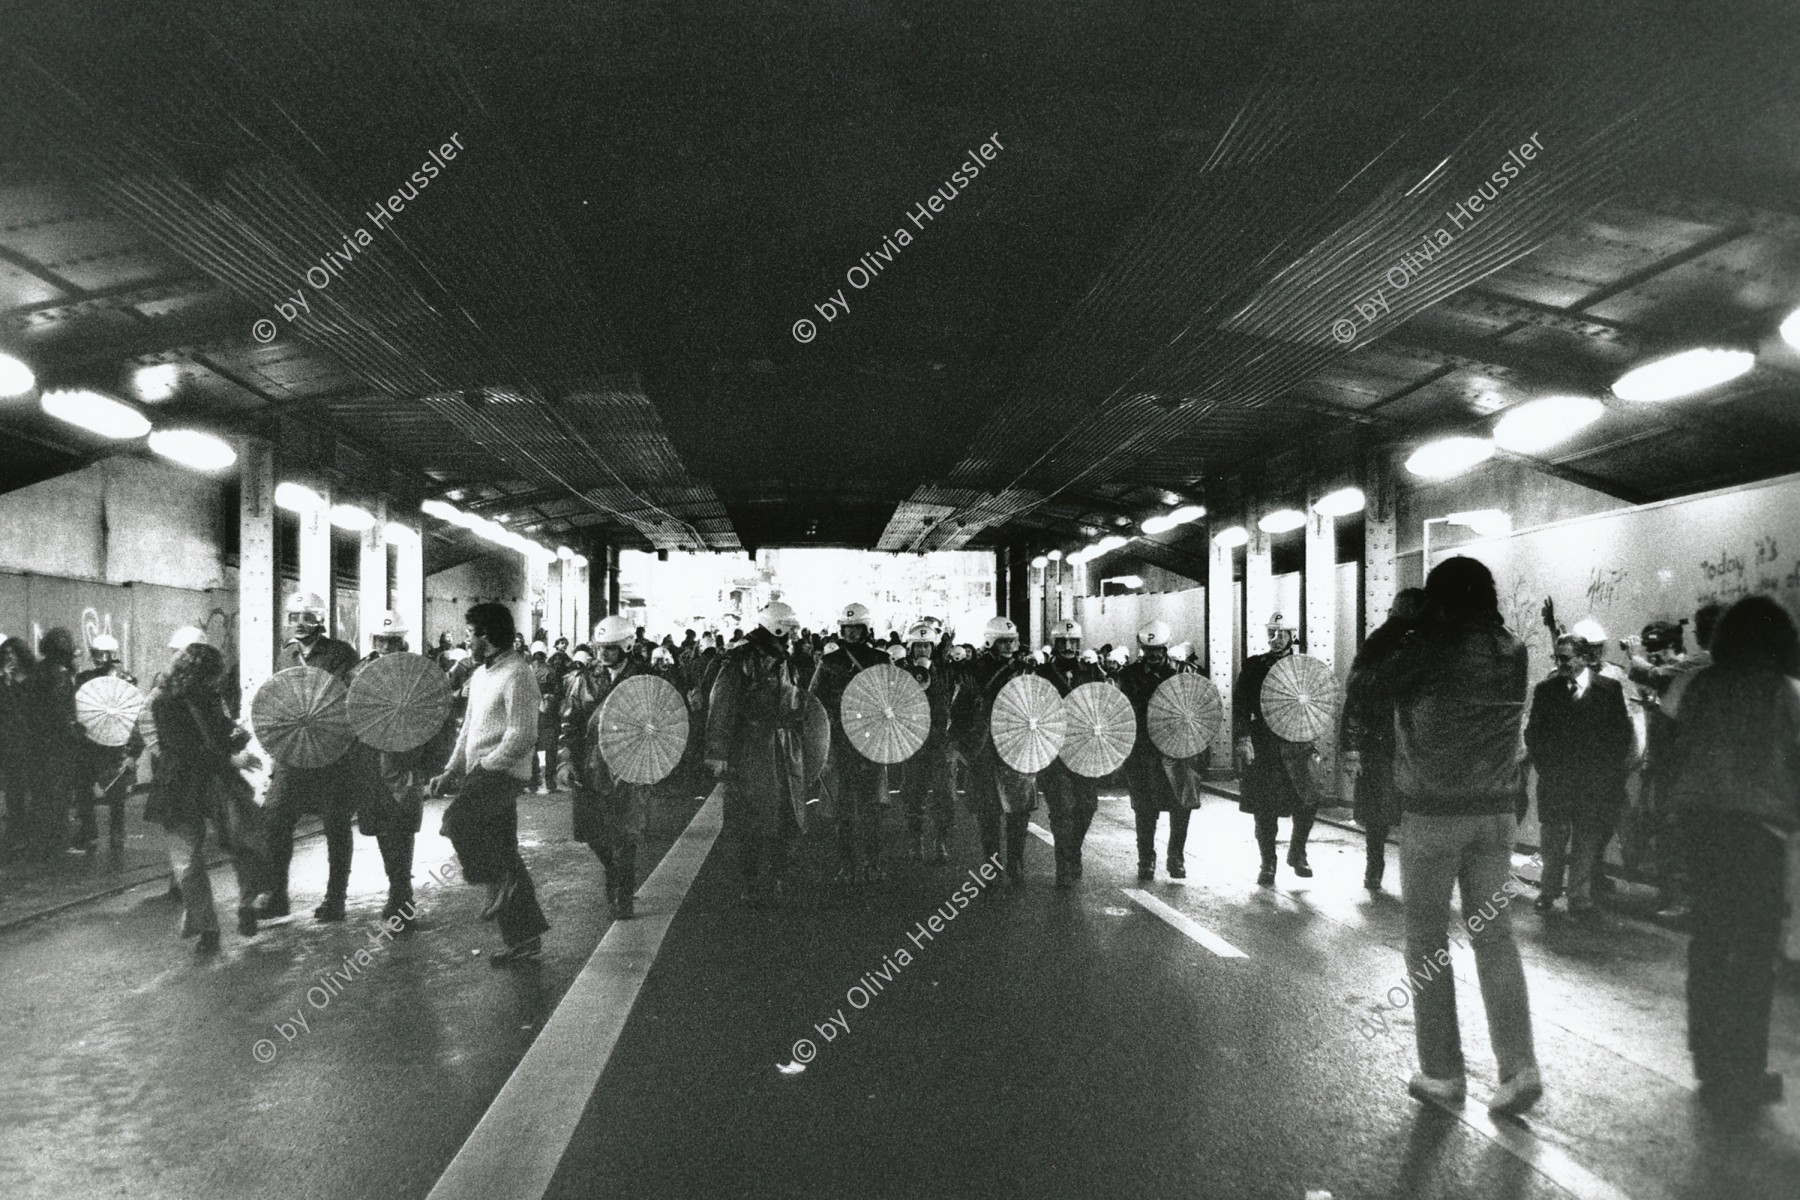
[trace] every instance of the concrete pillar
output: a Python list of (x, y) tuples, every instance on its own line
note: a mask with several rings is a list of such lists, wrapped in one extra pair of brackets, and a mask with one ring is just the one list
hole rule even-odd
[[(1261, 633), (1270, 615), (1276, 611), (1276, 596), (1273, 582), (1271, 537), (1256, 527), (1254, 514), (1258, 510), (1252, 505), (1245, 524), (1251, 539), (1246, 548), (1245, 585), (1244, 589), (1246, 616), (1244, 625), (1246, 641), (1245, 656), (1266, 650), (1265, 639)], [(1283, 614), (1297, 619), (1300, 614)]]
[(613, 545), (607, 545), (605, 571), (606, 576), (605, 587), (606, 600), (605, 615), (617, 615), (620, 609), (621, 603), (619, 547)]
[(1397, 591), (1397, 483), (1391, 464), (1383, 462), (1373, 465), (1365, 476), (1365, 538), (1363, 567), (1364, 611), (1365, 626), (1361, 633), (1363, 637), (1386, 621)]
[(239, 442), (240, 486), (238, 661), (239, 683), (246, 711), (251, 697), (272, 672), (277, 646), (275, 512), (273, 493), (276, 485), (273, 448), (266, 439), (245, 437)]
[(1336, 519), (1311, 512), (1311, 505), (1324, 492), (1315, 486), (1307, 491), (1308, 522), (1305, 528), (1304, 566), (1302, 578), (1304, 605), (1302, 632), (1305, 653), (1334, 667), (1337, 630), (1336, 593)]
[[(330, 506), (333, 502), (329, 485), (320, 481), (307, 484), (320, 496), (321, 502), (317, 509), (299, 513), (298, 557), (299, 565), (298, 591), (316, 594), (324, 603), (328, 620), (328, 633), (335, 637), (338, 633), (332, 589)], [(280, 640), (285, 641), (285, 630)]]
[(360, 536), (359, 574), (359, 649), (365, 656), (373, 649), (373, 635), (382, 628), (382, 620), (387, 609), (388, 583), (386, 526), (388, 507), (385, 499), (377, 499), (370, 508), (376, 521)]
[(1233, 574), (1235, 550), (1209, 541), (1210, 550), (1206, 600), (1207, 608), (1207, 641), (1209, 674), (1222, 699), (1224, 714), (1218, 746), (1224, 748), (1214, 752), (1213, 761), (1215, 768), (1228, 767), (1233, 733), (1231, 724), (1234, 652), (1233, 641)]
[(578, 555), (576, 560), (570, 564), (570, 579), (564, 590), (572, 597), (570, 627), (566, 632), (571, 641), (571, 653), (574, 646), (588, 641), (592, 625), (590, 617), (591, 607), (591, 559), (585, 555)]
[(557, 637), (567, 637), (574, 645), (579, 624), (577, 617), (578, 602), (584, 593), (584, 589), (579, 578), (579, 570), (573, 557), (566, 560), (558, 560), (557, 567), (559, 582), (558, 589), (561, 601), (556, 628), (552, 637), (552, 646)]
[(540, 557), (521, 554), (526, 578), (526, 619), (519, 624), (520, 631), (524, 633), (527, 645), (532, 644), (539, 624), (553, 619), (553, 612), (549, 606), (549, 590), (550, 568)]
[(602, 617), (608, 614), (606, 585), (608, 576), (609, 548), (605, 538), (594, 535), (587, 545), (587, 556), (589, 560), (586, 577), (587, 608), (575, 640), (579, 643), (588, 641), (594, 627)]
[(563, 570), (567, 563), (558, 559), (540, 567), (544, 576), (542, 584), (543, 608), (542, 623), (547, 634), (546, 645), (553, 645), (555, 638), (563, 635), (564, 609), (566, 603)]
[(387, 530), (388, 539), (395, 551), (393, 588), (393, 605), (409, 632), (409, 644), (415, 652), (423, 653), (432, 647), (427, 643), (424, 625), (424, 589), (421, 522), (415, 513), (398, 520), (390, 519)]
[(1020, 628), (1026, 627), (1030, 620), (1030, 582), (1032, 571), (1026, 546), (1015, 544), (1007, 548), (1004, 566), (1006, 579), (1004, 607), (997, 608), (997, 612), (1008, 617)]
[(1010, 547), (995, 547), (992, 552), (995, 576), (995, 593), (996, 613), (1006, 615), (1011, 609), (1009, 593), (1010, 579), (1009, 563)]

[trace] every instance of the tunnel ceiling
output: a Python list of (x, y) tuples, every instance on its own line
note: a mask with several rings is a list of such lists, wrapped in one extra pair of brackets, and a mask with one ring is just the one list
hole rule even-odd
[[(1574, 391), (1608, 400), (1607, 417), (1530, 466), (1637, 502), (1800, 469), (1800, 360), (1774, 333), (1800, 299), (1800, 53), (1788, 4), (1461, 8), (1174, 2), (1028, 5), (722, 3), (86, 4), (65, 1), (0, 8), (0, 349), (27, 360), (44, 384), (104, 386), (129, 396), (139, 367), (168, 365), (175, 393), (143, 406), (213, 428), (275, 436), (286, 460), (409, 500), (439, 495), (549, 538), (665, 548), (827, 544), (910, 550), (1083, 540), (1185, 497), (1219, 504), (1450, 432), (1486, 432), (1496, 411), (1544, 394)], [(1610, 400), (1609, 382), (1658, 350), (1728, 342), (1761, 350), (1753, 372), (1703, 395), (1650, 407)], [(0, 401), (0, 486), (19, 486), (110, 452), (25, 400)], [(1510, 160), (1519, 170), (1466, 226), (1446, 214)], [(949, 177), (990, 139), (994, 158), (958, 193)], [(463, 149), (418, 187), (410, 177), (451, 139)], [(370, 214), (403, 183), (417, 194), (399, 213)], [(907, 216), (939, 187), (950, 196), (927, 220)], [(1164, 540), (1199, 556), (1199, 526)]]

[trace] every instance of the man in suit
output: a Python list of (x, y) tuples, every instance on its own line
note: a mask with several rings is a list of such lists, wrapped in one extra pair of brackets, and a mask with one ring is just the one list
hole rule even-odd
[(1635, 749), (1635, 735), (1621, 684), (1595, 671), (1588, 643), (1579, 637), (1565, 634), (1554, 646), (1558, 672), (1535, 689), (1525, 736), (1528, 752), (1538, 775), (1537, 803), (1542, 834), (1543, 874), (1536, 910), (1550, 912), (1568, 874), (1568, 910), (1577, 914), (1593, 910), (1592, 881), (1596, 866), (1595, 848), (1614, 825), (1626, 800), (1626, 781)]

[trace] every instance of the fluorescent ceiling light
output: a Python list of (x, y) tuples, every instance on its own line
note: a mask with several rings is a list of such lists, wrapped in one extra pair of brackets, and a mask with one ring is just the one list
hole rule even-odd
[(1045, 569), (1050, 561), (1046, 554), (1038, 554), (1031, 560), (1031, 564), (1034, 568), (1041, 569)]
[(1103, 585), (1109, 583), (1128, 588), (1141, 588), (1144, 582), (1141, 576), (1135, 575), (1123, 575), (1102, 580)]
[[(1780, 334), (1790, 347), (1800, 351), (1800, 309), (1796, 309), (1782, 323), (1780, 327)], [(3, 374), (4, 356), (0, 356), (0, 374)], [(4, 385), (0, 383), (0, 395), (6, 394)]]
[(1708, 348), (1695, 348), (1646, 363), (1628, 372), (1612, 385), (1613, 393), (1621, 399), (1639, 402), (1656, 402), (1683, 397), (1720, 385), (1749, 371), (1755, 364), (1754, 354), (1743, 350)]
[(281, 482), (275, 489), (274, 500), (278, 507), (299, 513), (315, 511), (323, 506), (323, 498), (310, 488), (300, 484), (289, 482)]
[(589, 565), (589, 560), (585, 555), (577, 554), (574, 559), (574, 563), (577, 569), (586, 570)]
[(152, 428), (149, 419), (132, 407), (116, 399), (90, 389), (45, 391), (40, 402), (43, 411), (49, 415), (109, 439), (134, 439), (144, 436)]
[(1264, 532), (1274, 534), (1290, 532), (1305, 526), (1307, 518), (1305, 514), (1295, 509), (1279, 509), (1264, 516), (1258, 523), (1258, 527)]
[(1361, 489), (1353, 486), (1333, 491), (1323, 496), (1312, 505), (1312, 511), (1319, 515), (1329, 517), (1339, 517), (1352, 515), (1363, 511), (1366, 501), (1365, 495)]
[(28, 394), (36, 385), (35, 375), (23, 361), (8, 354), (0, 353), (0, 397), (14, 397)]
[(1096, 554), (1104, 554), (1125, 546), (1130, 539), (1116, 534), (1101, 538), (1095, 545), (1094, 549)]
[(1499, 537), (1511, 532), (1512, 520), (1508, 513), (1495, 509), (1484, 509), (1449, 514), (1445, 519), (1450, 524), (1470, 528), (1482, 537)]
[(360, 533), (365, 532), (372, 528), (376, 522), (374, 515), (357, 506), (339, 503), (331, 506), (329, 513), (329, 518), (333, 526), (350, 531)]
[(1175, 527), (1175, 523), (1169, 515), (1164, 514), (1151, 517), (1143, 521), (1141, 527), (1142, 532), (1147, 535), (1152, 535), (1164, 532), (1171, 528)]
[(407, 543), (416, 544), (418, 540), (417, 532), (410, 527), (391, 521), (384, 525), (384, 537), (387, 542), (394, 543)]
[(1052, 561), (1061, 561), (1064, 557), (1064, 553), (1059, 549), (1053, 549), (1047, 552), (1046, 557)]
[(173, 461), (196, 470), (211, 472), (220, 471), (230, 467), (237, 461), (236, 451), (224, 440), (210, 433), (192, 429), (160, 429), (149, 434), (148, 445), (152, 451)]
[(1189, 504), (1176, 509), (1168, 515), (1170, 519), (1176, 525), (1188, 524), (1205, 516), (1207, 511), (1205, 506)]
[(1547, 397), (1518, 406), (1507, 412), (1495, 426), (1493, 436), (1499, 447), (1518, 453), (1534, 454), (1559, 444), (1594, 422), (1604, 413), (1604, 405), (1598, 400), (1589, 397), (1569, 395)]
[(170, 398), (175, 394), (179, 380), (179, 368), (174, 362), (140, 367), (133, 375), (133, 388), (141, 399), (148, 402), (159, 402)]
[(1249, 542), (1249, 533), (1242, 525), (1234, 525), (1218, 532), (1214, 537), (1215, 544), (1223, 548), (1231, 549), (1245, 545)]
[(1429, 479), (1442, 479), (1458, 475), (1489, 459), (1495, 451), (1495, 445), (1491, 439), (1467, 437), (1450, 437), (1429, 443), (1419, 448), (1406, 461), (1406, 468), (1415, 475)]
[(566, 545), (558, 545), (555, 549), (555, 556), (559, 559), (566, 561), (572, 561), (575, 556), (574, 551)]

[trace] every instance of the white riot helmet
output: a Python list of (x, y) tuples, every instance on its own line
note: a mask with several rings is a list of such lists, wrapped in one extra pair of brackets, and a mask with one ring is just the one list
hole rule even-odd
[(1053, 655), (1073, 657), (1079, 653), (1080, 645), (1083, 636), (1081, 627), (1076, 621), (1065, 619), (1053, 624), (1049, 633)]
[(1171, 645), (1172, 632), (1171, 627), (1165, 622), (1156, 619), (1143, 626), (1137, 634), (1139, 645), (1146, 648), (1155, 647), (1167, 648)]
[(799, 630), (799, 622), (796, 613), (787, 603), (773, 600), (758, 613), (758, 623), (765, 631), (784, 640), (793, 636)]
[(1009, 639), (1016, 643), (1019, 636), (1015, 622), (1004, 616), (996, 616), (988, 619), (983, 632), (983, 643), (985, 648), (992, 648), (997, 641)]
[(592, 640), (602, 662), (616, 666), (635, 648), (636, 636), (635, 627), (629, 618), (617, 614), (606, 617), (594, 627)]
[[(906, 648), (915, 660), (930, 661), (932, 650), (938, 645), (940, 634), (934, 627), (924, 620), (912, 626), (906, 636)], [(925, 648), (923, 654), (916, 653), (919, 647)]]
[(890, 644), (887, 648), (887, 652), (891, 660), (897, 663), (905, 659), (907, 655), (907, 649), (904, 645)]
[(1081, 652), (1079, 660), (1083, 663), (1092, 665), (1100, 663), (1099, 656), (1097, 651), (1092, 649), (1088, 649)]
[(324, 634), (326, 626), (326, 607), (322, 598), (315, 593), (305, 592), (296, 592), (287, 600), (284, 611), (286, 627), (298, 637), (305, 638)]
[[(852, 603), (841, 610), (838, 615), (837, 624), (841, 636), (852, 641), (861, 640), (871, 636), (873, 629), (871, 612), (867, 606), (860, 603)], [(845, 631), (853, 627), (860, 627), (863, 631), (860, 638), (849, 638)]]
[(548, 648), (545, 642), (538, 640), (532, 643), (530, 647), (530, 651), (533, 655), (544, 654), (548, 654)]
[(674, 666), (674, 656), (667, 647), (659, 645), (653, 651), (651, 657), (652, 666)]
[(389, 610), (384, 613), (380, 627), (371, 636), (371, 646), (378, 653), (397, 653), (406, 651), (409, 631), (403, 618), (395, 610)]
[(92, 638), (89, 644), (90, 659), (96, 664), (117, 664), (121, 659), (119, 643), (109, 634), (98, 634)]
[(169, 650), (180, 651), (195, 643), (202, 643), (206, 641), (206, 635), (200, 628), (190, 625), (180, 627), (172, 634), (168, 644)]
[(1271, 613), (1265, 627), (1270, 630), (1278, 629), (1291, 633), (1297, 633), (1298, 629), (1297, 621), (1279, 612)]

